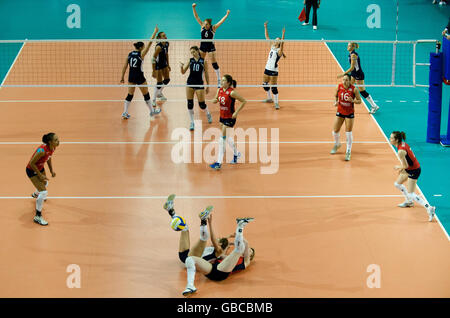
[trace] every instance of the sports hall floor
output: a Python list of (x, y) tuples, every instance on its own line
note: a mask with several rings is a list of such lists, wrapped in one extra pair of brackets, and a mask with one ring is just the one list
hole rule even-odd
[[(179, 234), (170, 229), (168, 214), (161, 208), (167, 195), (176, 192), (175, 209), (189, 221), (192, 242), (198, 239), (198, 213), (208, 205), (214, 205), (214, 226), (217, 236), (234, 233), (236, 216), (253, 216), (257, 220), (246, 227), (244, 236), (256, 250), (255, 262), (247, 269), (218, 284), (197, 273), (198, 297), (450, 297), (450, 250), (448, 233), (450, 229), (450, 179), (447, 172), (449, 149), (426, 143), (427, 90), (423, 88), (367, 88), (382, 107), (375, 116), (369, 115), (364, 105), (357, 105), (352, 156), (350, 163), (343, 160), (343, 150), (335, 156), (329, 155), (334, 110), (331, 101), (334, 88), (280, 88), (281, 110), (275, 112), (269, 105), (258, 102), (265, 96), (260, 88), (237, 88), (250, 101), (239, 116), (237, 128), (280, 128), (279, 171), (274, 174), (260, 174), (261, 164), (224, 165), (221, 171), (212, 171), (206, 163), (176, 164), (171, 161), (171, 131), (188, 124), (183, 88), (166, 88), (164, 92), (168, 99), (161, 114), (149, 123), (148, 111), (138, 91), (130, 108), (131, 120), (120, 120), (126, 89), (120, 88), (3, 88), (0, 93), (3, 120), (0, 129), (0, 144), (4, 181), (0, 187), (0, 204), (3, 218), (0, 272), (0, 297), (180, 297), (186, 282), (186, 273), (177, 256)], [(0, 34), (2, 39), (147, 38), (156, 23), (171, 38), (197, 39), (199, 32), (188, 1), (127, 1), (127, 6), (118, 1), (100, 2), (78, 1), (85, 15), (81, 30), (70, 30), (65, 27), (65, 3), (44, 9), (30, 0), (21, 4), (33, 6), (33, 10), (19, 11), (18, 5), (11, 2), (0, 4), (0, 12), (16, 12), (26, 23), (22, 26), (0, 18), (0, 29), (11, 31)], [(302, 29), (296, 19), (300, 10), (296, 1), (280, 1), (278, 10), (273, 10), (273, 1), (216, 1), (214, 9), (205, 1), (198, 1), (199, 15), (217, 20), (230, 8), (231, 16), (218, 31), (217, 38), (263, 39), (263, 22), (269, 20), (271, 37), (275, 37), (285, 24), (287, 39), (318, 39), (393, 40), (394, 9), (384, 1), (376, 1), (384, 12), (381, 29), (367, 29), (366, 1), (358, 1), (346, 10), (333, 2), (324, 2), (319, 12), (319, 30)], [(400, 209), (395, 206), (404, 199), (394, 186), (396, 157), (385, 137), (393, 130), (404, 130), (423, 168), (419, 186), (429, 202), (437, 207), (438, 221), (428, 222), (424, 208)], [(48, 201), (44, 205), (44, 213), (50, 224), (46, 229), (33, 224), (34, 200), (29, 196), (33, 189), (23, 170), (44, 132), (56, 131), (62, 142), (52, 159), (57, 177), (50, 181)], [(430, 5), (431, 1), (404, 1), (401, 7), (399, 40), (439, 38), (449, 16), (448, 9)], [(3, 59), (10, 64), (1, 66), (6, 86), (33, 53), (33, 46), (26, 44), (11, 68), (17, 53)], [(338, 73), (347, 66), (346, 53), (319, 45), (314, 49), (327, 58), (322, 63)], [(81, 289), (69, 289), (66, 285), (68, 264), (78, 264), (81, 269)], [(368, 268), (372, 263), (381, 267), (381, 289), (367, 288)], [(222, 75), (231, 67), (247, 68), (250, 64), (232, 59), (231, 65), (222, 62)], [(203, 129), (217, 125), (218, 109), (209, 102), (214, 120), (213, 125), (203, 124)], [(291, 62), (287, 59), (280, 62), (280, 78)], [(301, 55), (301, 50), (287, 51), (290, 59)], [(417, 16), (431, 22), (417, 27)], [(449, 88), (445, 86), (443, 100), (449, 101)], [(367, 66), (367, 83), (374, 66)], [(223, 46), (222, 55), (235, 49)], [(346, 13), (354, 18), (336, 19)], [(196, 107), (196, 119), (204, 119)], [(46, 23), (40, 21), (45, 12)]]

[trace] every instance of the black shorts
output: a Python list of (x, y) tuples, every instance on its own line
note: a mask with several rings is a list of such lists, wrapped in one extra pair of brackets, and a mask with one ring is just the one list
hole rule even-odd
[(361, 71), (352, 71), (350, 74), (351, 76), (355, 78), (355, 80), (364, 80), (365, 76), (364, 77), (364, 72), (360, 70)]
[(229, 127), (234, 127), (235, 123), (236, 123), (236, 119), (230, 118), (225, 118), (227, 119), (221, 118), (220, 117), (220, 122), (226, 126)]
[(193, 83), (188, 81), (187, 84), (188, 85), (200, 85), (198, 86), (191, 86), (189, 87), (195, 90), (202, 90), (206, 87), (203, 86), (203, 82), (201, 83)]
[(168, 67), (168, 66), (167, 62), (163, 62), (165, 63), (156, 63), (155, 69), (157, 70), (161, 70), (167, 67)]
[(200, 51), (205, 52), (212, 52), (216, 51), (215, 46), (213, 42), (201, 42), (200, 45)]
[(405, 171), (408, 175), (409, 178), (416, 180), (418, 179), (421, 173), (421, 168), (419, 167), (420, 168), (411, 170), (405, 169)]
[[(31, 178), (38, 175), (37, 174), (34, 170), (29, 170), (31, 169), (26, 168), (26, 173), (29, 178)], [(39, 171), (42, 173), (44, 173), (44, 169), (45, 171), (44, 167), (42, 170)]]
[(264, 74), (270, 76), (278, 76), (278, 72), (276, 71), (272, 71), (265, 69)]
[(186, 259), (187, 258), (190, 251), (189, 248), (188, 250), (181, 252), (179, 252), (179, 258), (182, 263), (185, 263)]
[(147, 81), (146, 80), (144, 76), (139, 76), (135, 77), (129, 77), (128, 81), (131, 83), (138, 85), (142, 85), (142, 84)]
[(337, 111), (336, 116), (343, 118), (354, 118), (354, 113), (348, 114), (350, 115), (345, 115), (338, 112)]
[(226, 279), (231, 274), (229, 273), (223, 272), (217, 269), (218, 263), (214, 263), (216, 264), (212, 264), (212, 269), (210, 273), (206, 275), (205, 276), (211, 280), (216, 281), (222, 281)]

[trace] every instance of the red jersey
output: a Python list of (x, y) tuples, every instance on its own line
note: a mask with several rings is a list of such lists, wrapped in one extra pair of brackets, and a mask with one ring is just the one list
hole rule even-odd
[(219, 88), (218, 100), (220, 105), (220, 118), (226, 119), (231, 118), (232, 118), (232, 116), (235, 111), (235, 99), (230, 96), (233, 89), (234, 88), (230, 87), (225, 91), (221, 88)]
[[(234, 268), (233, 267), (232, 273), (234, 273), (245, 269), (244, 257), (241, 256), (238, 261)], [(224, 259), (217, 259), (216, 262), (217, 264), (221, 263)]]
[[(45, 153), (45, 155), (38, 160), (35, 165), (40, 172), (43, 168), (44, 170), (44, 165), (50, 158), (54, 151), (51, 151), (48, 145), (44, 144), (40, 146), (39, 146), (33, 154), (31, 158), (33, 158), (35, 154), (39, 151), (44, 151)], [(31, 170), (33, 170), (28, 162), (27, 168)]]
[(402, 143), (398, 145), (398, 150), (405, 150), (406, 152), (406, 160), (408, 164), (408, 168), (405, 170), (412, 170), (420, 168), (420, 165), (409, 145), (404, 142), (402, 142)]
[(349, 115), (353, 113), (354, 113), (354, 103), (349, 101), (349, 97), (350, 97), (354, 99), (355, 97), (355, 87), (351, 84), (348, 89), (345, 89), (344, 85), (343, 84), (339, 84), (338, 89), (338, 101), (337, 112), (338, 112), (343, 115)]

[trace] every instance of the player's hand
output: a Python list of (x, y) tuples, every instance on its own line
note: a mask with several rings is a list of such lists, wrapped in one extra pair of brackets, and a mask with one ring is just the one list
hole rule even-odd
[(338, 103), (338, 101), (335, 101), (334, 106), (337, 107)]
[(227, 13), (225, 14), (229, 15), (230, 11), (231, 10), (227, 10)]
[(121, 84), (124, 84), (124, 80), (123, 77), (120, 81)]
[(168, 70), (171, 71), (171, 68), (168, 64)]
[(155, 33), (157, 33), (159, 30), (158, 25), (155, 25), (154, 32)]
[(205, 92), (207, 95), (209, 92), (209, 87), (206, 87)]
[(346, 100), (352, 103), (354, 102), (354, 100), (351, 96), (347, 96)]
[(212, 100), (213, 105), (214, 104), (218, 103), (218, 99), (216, 98)]
[(393, 169), (398, 170), (402, 170), (403, 169), (402, 166), (397, 165), (393, 167), (395, 168)]
[(238, 114), (238, 113), (239, 112), (235, 111), (232, 116), (233, 119), (236, 119)]
[(56, 177), (56, 173), (55, 172), (51, 172), (52, 178), (55, 178)]
[(267, 27), (268, 23), (268, 21), (266, 21), (265, 23), (264, 21), (264, 26)]
[(193, 3), (192, 6), (194, 9), (196, 7), (196, 3)]
[(283, 27), (282, 32), (284, 35), (285, 33), (285, 27)]

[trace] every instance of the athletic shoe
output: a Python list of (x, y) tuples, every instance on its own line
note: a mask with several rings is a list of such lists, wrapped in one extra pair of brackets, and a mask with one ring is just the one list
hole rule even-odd
[(301, 25), (304, 26), (309, 25), (309, 23), (307, 22), (305, 22)]
[(49, 225), (48, 224), (48, 222), (41, 216), (36, 215), (34, 218), (34, 222), (39, 224), (43, 226)]
[(313, 29), (316, 30), (317, 30), (317, 26), (313, 26)]
[(161, 93), (160, 92), (157, 96), (157, 98), (158, 98), (162, 101), (167, 101), (167, 98)]
[(125, 119), (129, 119), (130, 117), (131, 116), (127, 113), (126, 112), (122, 113), (122, 118)]
[(220, 170), (222, 165), (220, 163), (216, 162), (215, 163), (210, 165), (211, 168), (216, 170)]
[(212, 122), (212, 115), (209, 113), (207, 113), (207, 119), (209, 124), (213, 123)]
[(280, 107), (278, 103), (274, 103), (276, 104), (274, 106), (276, 110), (280, 109)]
[(173, 210), (174, 202), (173, 202), (175, 198), (176, 195), (174, 194), (170, 194), (172, 195), (169, 195), (163, 207), (164, 209), (168, 211)]
[(246, 225), (254, 220), (255, 219), (250, 217), (247, 217), (243, 218), (238, 218), (236, 219), (237, 223), (237, 225), (242, 227)]
[(191, 122), (190, 125), (189, 130), (193, 131), (194, 129), (194, 122)]
[(349, 151), (347, 151), (345, 157), (345, 161), (350, 161), (351, 156), (351, 152)]
[(335, 154), (337, 151), (341, 146), (341, 144), (337, 144), (336, 146), (336, 143), (330, 152), (330, 154)]
[(427, 209), (427, 210), (429, 217), (428, 221), (431, 222), (433, 219), (435, 215), (435, 208), (436, 207), (433, 206), (429, 207), (429, 209)]
[(379, 108), (379, 106), (375, 105), (376, 106), (372, 107), (369, 113), (371, 114), (375, 114), (376, 112)]
[(262, 101), (265, 103), (273, 103), (273, 99), (269, 98), (266, 99)]
[(187, 296), (189, 296), (196, 292), (198, 290), (194, 287), (188, 287), (182, 292), (183, 296), (189, 297)]
[(161, 108), (157, 107), (159, 108), (152, 108), (152, 111), (150, 111), (150, 115), (151, 117), (155, 115), (157, 115), (161, 112)]
[(398, 207), (405, 208), (410, 207), (414, 207), (414, 203), (412, 201), (408, 201), (406, 199), (403, 203), (399, 204), (398, 203)]
[(213, 206), (208, 206), (204, 211), (200, 212), (199, 216), (201, 219), (202, 220), (206, 220), (209, 216), (213, 209)]
[(230, 164), (236, 164), (238, 163), (238, 159), (241, 157), (241, 153), (239, 151), (237, 155), (234, 155), (234, 157), (232, 161), (231, 160)]

